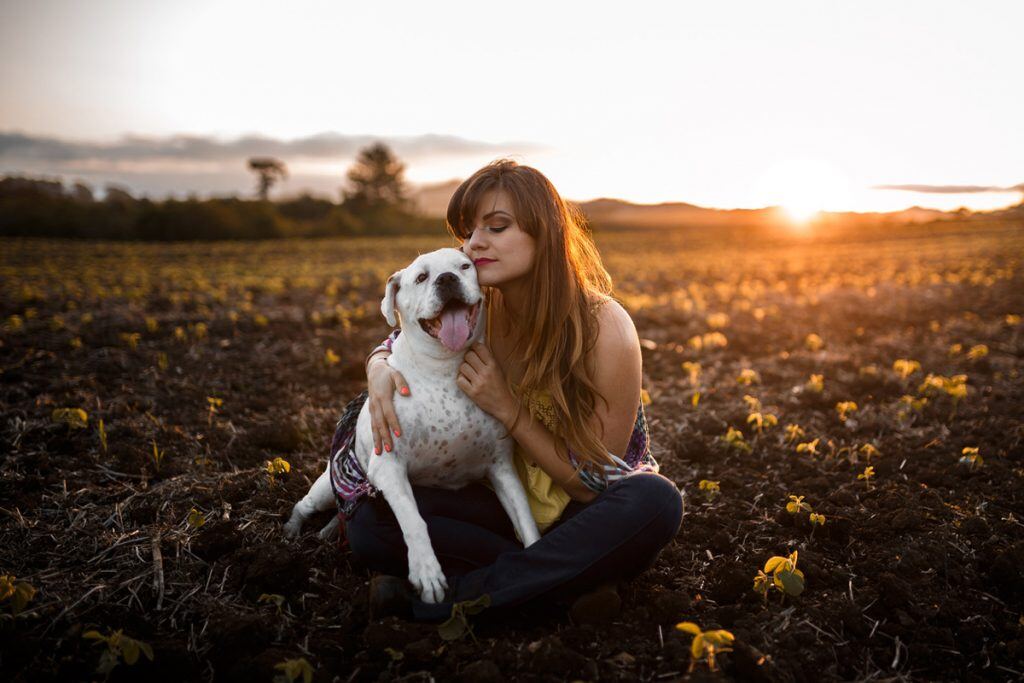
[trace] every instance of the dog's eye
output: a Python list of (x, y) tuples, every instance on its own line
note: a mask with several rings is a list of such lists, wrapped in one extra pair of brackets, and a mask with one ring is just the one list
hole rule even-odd
[(461, 266), (461, 270), (468, 270), (471, 266), (471, 264), (465, 263)]
[(428, 277), (427, 273), (422, 273), (416, 278), (415, 282), (418, 284), (424, 282), (427, 278)]

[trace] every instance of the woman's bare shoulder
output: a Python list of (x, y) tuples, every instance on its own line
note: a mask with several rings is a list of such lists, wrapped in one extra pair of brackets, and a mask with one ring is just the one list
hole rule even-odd
[(620, 303), (609, 297), (601, 303), (595, 312), (598, 328), (597, 335), (590, 356), (595, 370), (603, 366), (605, 374), (610, 367), (617, 367), (623, 371), (634, 366), (638, 371), (641, 361), (641, 352), (638, 334), (632, 319)]
[(620, 345), (630, 347), (634, 345), (639, 346), (639, 338), (633, 321), (630, 315), (620, 303), (611, 297), (608, 297), (596, 304), (596, 316), (598, 324), (598, 344), (603, 339), (606, 344)]

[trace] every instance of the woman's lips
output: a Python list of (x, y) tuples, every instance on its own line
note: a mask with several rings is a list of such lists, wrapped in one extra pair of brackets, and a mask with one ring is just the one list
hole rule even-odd
[(474, 265), (478, 267), (491, 263), (496, 261), (493, 259), (482, 258), (474, 260)]

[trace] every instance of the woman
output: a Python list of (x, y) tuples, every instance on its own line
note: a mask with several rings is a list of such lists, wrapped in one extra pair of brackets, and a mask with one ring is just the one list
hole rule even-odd
[[(377, 577), (371, 584), (371, 610), (427, 620), (448, 618), (453, 604), (489, 594), (492, 607), (512, 606), (542, 595), (574, 595), (600, 589), (575, 601), (573, 619), (587, 620), (592, 607), (618, 608), (618, 597), (608, 585), (646, 569), (679, 529), (683, 509), (675, 484), (660, 475), (648, 445), (647, 427), (641, 403), (641, 355), (638, 336), (629, 314), (609, 294), (612, 282), (580, 220), (541, 172), (504, 159), (482, 168), (457, 189), (448, 207), (447, 226), (477, 267), (478, 281), (487, 294), (487, 340), (467, 352), (456, 384), (480, 407), (503, 422), (515, 444), (515, 463), (543, 538), (526, 550), (517, 540), (508, 517), (492, 491), (480, 483), (455, 492), (413, 486), (415, 497), (450, 586), (444, 603), (424, 604), (406, 587), (407, 551), (395, 517), (381, 496), (366, 498), (369, 487), (341, 463), (335, 466), (335, 487), (343, 501), (348, 541), (354, 554), (369, 568), (395, 576)], [(412, 392), (401, 375), (384, 362), (397, 330), (367, 360), (368, 393), (376, 453), (384, 458), (402, 434), (392, 404)], [(332, 453), (346, 453), (360, 400), (351, 403), (336, 432)]]

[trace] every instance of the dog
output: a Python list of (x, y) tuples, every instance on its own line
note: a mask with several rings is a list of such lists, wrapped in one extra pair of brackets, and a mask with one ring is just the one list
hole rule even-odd
[[(409, 266), (390, 275), (380, 310), (390, 326), (402, 325), (387, 362), (402, 373), (414, 391), (395, 401), (395, 412), (402, 427), (402, 436), (394, 440), (392, 452), (374, 456), (369, 405), (364, 404), (357, 420), (355, 439), (356, 456), (371, 485), (381, 492), (395, 514), (408, 549), (409, 581), (427, 604), (442, 601), (448, 585), (427, 533), (427, 526), (417, 508), (410, 484), (453, 489), (487, 478), (526, 548), (541, 537), (512, 461), (513, 443), (501, 422), (478, 407), (455, 383), (467, 348), (485, 336), (480, 314), (484, 302), (472, 261), (458, 249), (446, 248), (418, 256)], [(335, 501), (328, 467), (296, 505), (284, 529), (286, 536), (294, 538), (300, 533), (302, 524), (313, 512), (328, 510)], [(332, 531), (335, 521), (321, 532), (321, 537)]]

